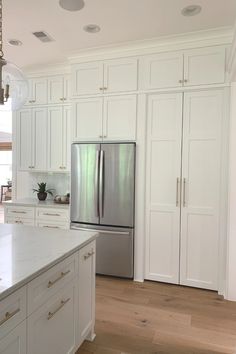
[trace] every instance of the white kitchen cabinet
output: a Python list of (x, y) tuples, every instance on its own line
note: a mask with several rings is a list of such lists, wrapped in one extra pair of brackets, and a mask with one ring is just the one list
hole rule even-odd
[(140, 83), (140, 89), (149, 90), (161, 88), (178, 87), (182, 86), (183, 74), (183, 52), (170, 52), (168, 53), (164, 53), (149, 55), (145, 56), (140, 59), (140, 67), (139, 71)]
[(149, 279), (215, 290), (218, 288), (219, 217), (220, 193), (221, 132), (221, 128), (223, 112), (223, 95), (222, 90), (213, 89), (204, 91), (190, 92), (183, 94), (183, 104), (182, 100), (182, 94), (158, 94), (150, 96), (148, 107), (147, 162), (146, 211), (146, 229), (147, 233), (146, 252), (146, 278)]
[(202, 48), (198, 49), (194, 49), (184, 52), (184, 85), (186, 86), (224, 83), (225, 79), (225, 48), (220, 47), (216, 46), (217, 47)]
[(79, 345), (87, 338), (91, 340), (95, 337), (93, 330), (94, 330), (95, 318), (94, 316), (95, 312), (95, 250), (96, 246), (95, 242), (92, 242), (79, 251), (79, 278), (78, 299), (79, 303), (78, 310), (79, 317), (77, 322), (78, 328), (76, 328), (77, 337), (76, 340), (77, 345)]
[(147, 176), (146, 209), (147, 227), (146, 232), (147, 236), (146, 243), (146, 276), (148, 279), (173, 283), (179, 283), (179, 239), (180, 217), (180, 189), (181, 167), (181, 147), (182, 125), (182, 93), (175, 93), (173, 94), (162, 94), (150, 96), (148, 107), (147, 154)]
[(76, 64), (72, 66), (72, 96), (77, 97), (83, 95), (88, 95), (103, 94), (103, 93), (133, 91), (137, 89), (138, 72), (137, 74), (138, 60), (135, 58), (122, 58), (120, 59), (116, 59), (104, 61), (95, 61), (93, 62)]
[(108, 96), (104, 98), (103, 124), (103, 140), (136, 140), (136, 130), (137, 108), (137, 104), (136, 95), (122, 95), (120, 96)]
[(76, 97), (76, 96), (101, 93), (103, 89), (103, 63), (99, 61), (95, 61), (93, 62), (76, 64), (72, 66), (72, 73), (71, 77), (72, 83), (72, 96)]
[(71, 354), (75, 352), (75, 317), (76, 315), (75, 310), (76, 284), (72, 282), (60, 290), (39, 308), (28, 317), (28, 344), (27, 348), (29, 353), (34, 354), (50, 353), (51, 354)]
[(182, 171), (183, 185), (182, 198), (183, 200), (181, 230), (181, 265), (180, 280), (183, 285), (195, 286), (208, 289), (217, 290), (218, 286), (218, 265), (219, 243), (219, 216), (220, 194), (220, 174), (221, 152), (221, 130), (223, 111), (223, 102), (222, 91), (218, 90), (194, 92), (185, 94), (183, 129), (183, 150)]
[(26, 344), (26, 320), (25, 320), (4, 337), (0, 340), (0, 354), (26, 354), (27, 350), (26, 349), (27, 345)]
[(68, 101), (69, 97), (69, 75), (56, 75), (48, 78), (48, 104), (65, 103)]
[(135, 140), (136, 136), (137, 103), (136, 95), (122, 95), (118, 96), (106, 96), (103, 98), (89, 98), (77, 100), (74, 104), (73, 117), (73, 141), (79, 141), (84, 140), (88, 141), (99, 140)]
[(70, 107), (54, 106), (48, 108), (48, 171), (58, 171), (63, 172), (68, 171), (69, 167), (69, 154), (70, 132)]
[(17, 131), (18, 153), (18, 167), (20, 171), (46, 170), (47, 166), (47, 109), (42, 107), (36, 107), (38, 108), (26, 109), (18, 112), (17, 121)]
[(29, 95), (26, 105), (36, 105), (47, 104), (48, 102), (48, 95), (47, 78), (45, 77), (40, 77), (38, 78), (33, 78), (29, 79)]
[(136, 58), (124, 58), (120, 59), (108, 60), (104, 62), (104, 79), (103, 92), (106, 93), (130, 91), (134, 91), (137, 90), (137, 82), (138, 76), (137, 74), (138, 62)]

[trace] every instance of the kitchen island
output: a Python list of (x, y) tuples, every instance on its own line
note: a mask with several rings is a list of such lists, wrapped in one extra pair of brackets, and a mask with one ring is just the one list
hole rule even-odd
[(53, 230), (21, 225), (0, 225), (0, 354), (70, 354), (75, 353), (85, 339), (94, 340), (95, 286), (95, 246), (96, 232), (65, 230)]

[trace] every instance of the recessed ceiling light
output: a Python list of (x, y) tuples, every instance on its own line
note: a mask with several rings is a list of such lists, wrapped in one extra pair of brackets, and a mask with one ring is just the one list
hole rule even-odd
[(194, 16), (200, 13), (202, 9), (201, 6), (197, 5), (191, 5), (189, 6), (188, 6), (184, 8), (183, 8), (181, 12), (183, 16)]
[(70, 11), (77, 11), (81, 10), (84, 6), (84, 0), (59, 0), (59, 5), (64, 9)]
[(19, 40), (15, 39), (9, 39), (8, 41), (8, 45), (9, 44), (13, 46), (21, 46), (22, 44), (23, 43)]
[(100, 31), (101, 29), (98, 25), (94, 24), (90, 24), (88, 25), (87, 25), (83, 27), (84, 31), (88, 32), (89, 33), (96, 33)]

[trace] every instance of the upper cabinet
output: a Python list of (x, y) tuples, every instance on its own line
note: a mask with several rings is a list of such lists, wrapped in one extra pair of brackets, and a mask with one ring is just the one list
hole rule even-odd
[(196, 49), (181, 52), (159, 53), (161, 54), (148, 55), (141, 58), (140, 63), (139, 77), (140, 79), (140, 90), (150, 90), (166, 88), (172, 88), (184, 86), (188, 86), (216, 84), (224, 83), (225, 77), (225, 47), (212, 47)]
[(129, 58), (122, 59), (108, 60), (104, 62), (100, 61), (85, 63), (76, 64), (72, 66), (72, 96), (77, 97), (83, 95), (90, 95), (106, 93), (113, 92), (118, 92), (133, 91), (137, 89), (137, 59)]
[(69, 75), (55, 75), (57, 76), (52, 76), (48, 78), (48, 104), (65, 103), (69, 98)]
[(209, 48), (205, 48), (197, 49), (190, 50), (185, 52), (184, 57), (184, 85), (187, 86), (209, 84), (216, 84), (223, 83), (225, 79), (225, 48), (219, 47), (213, 47)]
[(29, 95), (26, 104), (29, 105), (47, 104), (48, 99), (47, 94), (47, 78), (33, 78), (29, 80)]
[(140, 82), (140, 89), (146, 90), (160, 88), (177, 87), (182, 86), (183, 74), (183, 54), (179, 52), (173, 53), (165, 53), (150, 55), (141, 58), (140, 63), (140, 70), (139, 74)]

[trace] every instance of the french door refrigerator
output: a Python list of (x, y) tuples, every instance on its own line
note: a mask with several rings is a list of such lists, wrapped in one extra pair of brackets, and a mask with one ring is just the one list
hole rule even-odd
[(97, 239), (96, 266), (96, 272), (100, 274), (118, 276), (122, 277), (133, 278), (134, 223), (135, 172), (135, 143), (74, 143), (72, 146), (72, 155), (71, 162), (72, 166), (71, 179), (71, 229), (97, 230), (100, 233)]

